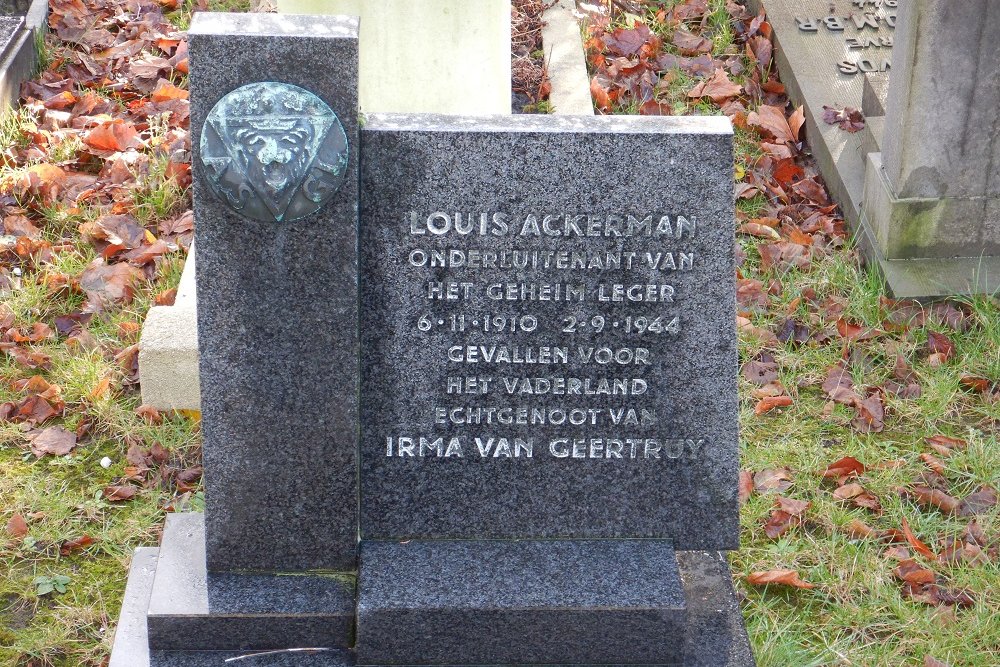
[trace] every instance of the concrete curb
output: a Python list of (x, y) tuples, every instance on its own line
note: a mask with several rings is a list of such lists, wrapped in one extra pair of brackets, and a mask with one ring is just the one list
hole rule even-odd
[(150, 309), (144, 322), (140, 341), (139, 368), (142, 402), (161, 410), (200, 410), (200, 390), (198, 368), (197, 318), (195, 277), (196, 265), (193, 245), (186, 262), (173, 306), (156, 306)]
[(551, 86), (550, 101), (556, 115), (593, 115), (594, 111), (580, 25), (576, 16), (576, 0), (557, 0), (543, 15), (542, 41)]

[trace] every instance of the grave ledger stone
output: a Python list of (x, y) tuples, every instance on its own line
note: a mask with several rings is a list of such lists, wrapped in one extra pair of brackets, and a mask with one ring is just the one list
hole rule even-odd
[(738, 544), (735, 302), (731, 127), (725, 118), (369, 116), (358, 131), (355, 75), (357, 24), (352, 18), (197, 14), (191, 32), (199, 298), (207, 513), (170, 516), (158, 555), (143, 551), (132, 573), (112, 666), (198, 667), (258, 651), (254, 665), (380, 665), (625, 664), (742, 667), (754, 664), (722, 551)]
[[(989, 0), (749, 0), (752, 9), (766, 9), (777, 42), (776, 61), (791, 98), (806, 107), (808, 139), (830, 190), (856, 235), (868, 262), (884, 274), (890, 291), (897, 297), (932, 298), (963, 293), (992, 293), (1000, 288), (1000, 223), (998, 219), (995, 127), (997, 120), (999, 57), (989, 38), (1000, 25), (1000, 5)], [(853, 134), (822, 121), (825, 106), (858, 108), (864, 111), (865, 129)]]

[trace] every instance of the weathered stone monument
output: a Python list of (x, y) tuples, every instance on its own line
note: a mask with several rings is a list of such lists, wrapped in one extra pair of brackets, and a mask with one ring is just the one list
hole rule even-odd
[(357, 19), (198, 13), (190, 32), (206, 513), (169, 516), (160, 550), (140, 550), (134, 561), (111, 666), (297, 665), (664, 665), (743, 667), (754, 664), (722, 550), (738, 547), (736, 369), (731, 127), (725, 118), (441, 116), (379, 113), (357, 120)]
[(363, 112), (430, 112), (456, 114), (509, 114), (511, 109), (510, 89), (511, 71), (511, 0), (322, 0), (276, 0), (278, 12), (292, 14), (329, 15), (356, 15), (365, 27), (360, 37), (359, 102)]
[[(1000, 288), (1000, 223), (997, 186), (995, 127), (1000, 120), (1000, 57), (989, 37), (1000, 27), (1000, 7), (989, 0), (751, 0), (751, 6), (767, 10), (778, 46), (776, 60), (793, 101), (805, 105), (809, 141), (827, 183), (855, 233), (869, 263), (885, 276), (890, 290), (898, 297), (932, 298), (955, 294), (992, 293)], [(822, 121), (824, 106), (862, 109), (867, 126), (855, 135)]]

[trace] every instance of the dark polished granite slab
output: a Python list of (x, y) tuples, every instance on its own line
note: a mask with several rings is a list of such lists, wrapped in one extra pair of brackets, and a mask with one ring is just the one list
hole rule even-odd
[(674, 552), (669, 542), (657, 540), (460, 540), (395, 542), (363, 541), (360, 556), (357, 653), (360, 665), (406, 664), (449, 665), (484, 664), (616, 664), (667, 664), (678, 661), (682, 652), (685, 620), (684, 598)]
[(169, 514), (165, 527), (148, 612), (149, 643), (152, 649), (177, 650), (273, 649), (315, 646), (348, 647), (353, 643), (355, 581), (353, 576), (309, 573), (281, 574), (255, 573), (207, 573), (205, 567), (204, 514)]
[[(523, 116), (481, 118), (411, 114), (371, 114), (362, 131), (360, 251), (362, 368), (361, 443), (361, 539), (653, 538), (668, 539), (679, 549), (726, 549), (738, 546), (738, 451), (732, 126), (726, 117), (581, 117)], [(637, 187), (633, 178), (604, 178), (634, 173), (656, 180), (658, 187)]]
[[(357, 19), (249, 13), (196, 12), (189, 30), (193, 199), (196, 233), (199, 355), (209, 570), (350, 570), (355, 568), (357, 534), (358, 322), (357, 217), (358, 114), (357, 109)], [(237, 212), (209, 190), (199, 142), (210, 111), (222, 97), (246, 85), (263, 82), (289, 83), (315, 95), (337, 115), (346, 135), (350, 154), (341, 188), (318, 211), (297, 219), (263, 222)], [(283, 185), (291, 177), (276, 166), (294, 153), (272, 147), (278, 157), (268, 165), (270, 182)], [(254, 120), (266, 136), (269, 120)], [(244, 195), (253, 189), (240, 181)], [(253, 186), (268, 191), (263, 181)]]
[[(677, 552), (677, 561), (687, 606), (687, 626), (684, 636), (684, 657), (682, 662), (674, 664), (684, 667), (754, 667), (756, 663), (752, 657), (738, 602), (735, 596), (728, 566), (721, 554), (710, 552)], [(224, 660), (242, 655), (248, 652), (178, 651), (155, 651), (152, 663), (147, 645), (145, 618), (156, 564), (156, 549), (139, 549), (134, 557), (109, 667), (353, 667), (355, 663), (353, 651), (331, 651), (311, 656), (300, 654), (278, 654), (228, 663)]]

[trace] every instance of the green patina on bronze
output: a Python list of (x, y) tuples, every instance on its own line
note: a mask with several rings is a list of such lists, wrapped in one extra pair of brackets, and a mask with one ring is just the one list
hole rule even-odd
[(349, 148), (346, 134), (338, 117), (324, 101), (309, 91), (293, 85), (275, 82), (261, 82), (243, 86), (227, 94), (212, 108), (202, 129), (199, 156), (205, 183), (213, 193), (235, 211), (249, 218), (265, 222), (293, 221), (319, 211), (343, 183), (349, 158)]

